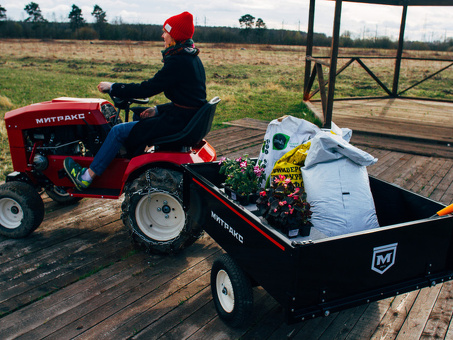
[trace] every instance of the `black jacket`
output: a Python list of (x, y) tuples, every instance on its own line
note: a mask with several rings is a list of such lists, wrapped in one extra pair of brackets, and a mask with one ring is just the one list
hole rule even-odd
[(165, 60), (163, 68), (156, 73), (153, 78), (141, 83), (132, 83), (128, 84), (120, 83), (113, 83), (111, 90), (111, 95), (122, 98), (142, 98), (154, 96), (162, 92), (173, 103), (188, 107), (202, 107), (206, 102), (206, 81), (205, 70), (199, 57), (184, 53), (168, 56)]
[[(130, 155), (136, 154), (137, 149), (139, 153), (146, 145), (153, 145), (153, 139), (179, 132), (187, 125), (190, 120), (196, 113), (206, 102), (206, 79), (204, 67), (199, 57), (186, 53), (181, 54), (177, 54), (166, 57), (163, 68), (156, 73), (154, 77), (141, 83), (132, 83), (128, 84), (118, 83), (113, 84), (111, 90), (110, 94), (122, 98), (142, 98), (149, 97), (164, 92), (164, 94), (172, 103), (158, 105), (158, 116), (141, 120), (133, 127), (125, 144), (127, 150)], [(192, 109), (181, 108), (174, 104), (192, 108)]]

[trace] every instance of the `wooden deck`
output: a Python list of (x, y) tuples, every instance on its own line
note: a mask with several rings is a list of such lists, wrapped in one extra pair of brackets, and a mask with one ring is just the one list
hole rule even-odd
[[(453, 103), (411, 99), (400, 99), (388, 98), (381, 99), (338, 100), (334, 102), (334, 111), (332, 119), (338, 126), (351, 128), (356, 135), (354, 141), (356, 145), (371, 146), (392, 150), (397, 150), (408, 153), (412, 153), (453, 158)], [(306, 103), (318, 116), (322, 117), (322, 110), (320, 101)]]
[[(46, 214), (44, 222), (29, 238), (18, 240), (0, 238), (0, 339), (240, 339), (453, 339), (452, 307), (453, 282), (447, 282), (412, 292), (293, 325), (285, 325), (280, 306), (260, 287), (254, 289), (255, 304), (252, 327), (240, 330), (229, 329), (217, 316), (212, 301), (209, 284), (210, 269), (213, 260), (223, 252), (209, 236), (204, 236), (192, 246), (176, 256), (149, 255), (133, 248), (120, 217), (120, 201), (85, 199), (71, 207), (61, 207), (45, 198)], [(368, 168), (369, 173), (445, 204), (453, 203), (453, 158), (420, 155), (365, 146), (361, 147), (379, 159), (378, 163)], [(209, 133), (208, 139), (221, 155), (233, 156), (245, 153), (257, 156), (264, 133), (263, 125), (249, 120), (249, 126), (233, 126)]]

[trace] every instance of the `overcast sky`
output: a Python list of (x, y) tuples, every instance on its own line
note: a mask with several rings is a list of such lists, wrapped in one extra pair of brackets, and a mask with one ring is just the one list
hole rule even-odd
[[(193, 13), (196, 26), (218, 26), (239, 27), (239, 18), (245, 14), (250, 14), (257, 19), (261, 18), (269, 28), (307, 31), (308, 19), (309, 0), (172, 0), (78, 0), (72, 1), (50, 0), (0, 0), (0, 5), (7, 10), (6, 14), (9, 19), (21, 21), (28, 17), (24, 10), (25, 6), (32, 1), (38, 4), (44, 17), (48, 20), (61, 22), (68, 21), (68, 15), (73, 3), (82, 9), (82, 15), (87, 22), (93, 22), (94, 18), (91, 13), (95, 4), (99, 5), (106, 13), (108, 22), (112, 23), (120, 19), (123, 23), (162, 24), (168, 17), (186, 11)], [(401, 20), (402, 6), (393, 6), (375, 5), (343, 2), (341, 32), (350, 31), (353, 38), (364, 37), (387, 36), (397, 40)], [(453, 37), (453, 7), (420, 7), (408, 7), (408, 11), (405, 40), (436, 41)], [(315, 32), (324, 33), (331, 37), (335, 2), (334, 1), (316, 0)]]

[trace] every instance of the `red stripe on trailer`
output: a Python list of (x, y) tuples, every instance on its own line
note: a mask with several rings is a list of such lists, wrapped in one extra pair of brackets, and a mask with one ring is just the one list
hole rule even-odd
[(251, 226), (259, 232), (279, 248), (284, 251), (285, 251), (285, 247), (270, 236), (264, 232), (264, 231), (240, 214), (234, 209), (232, 208), (230, 204), (226, 202), (226, 201), (211, 190), (206, 186), (193, 177), (192, 180), (215, 197), (220, 200), (232, 211)]

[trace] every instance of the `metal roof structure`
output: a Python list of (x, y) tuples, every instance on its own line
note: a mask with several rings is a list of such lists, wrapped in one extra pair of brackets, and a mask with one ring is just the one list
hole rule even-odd
[[(391, 97), (399, 97), (398, 87), (402, 56), (407, 13), (408, 6), (453, 6), (453, 0), (327, 0), (330, 1), (335, 1), (335, 10), (330, 60), (328, 63), (312, 58), (314, 29), (314, 17), (316, 0), (310, 0), (308, 27), (304, 87), (304, 100), (309, 100), (309, 93), (315, 77), (318, 75), (319, 84), (324, 117), (323, 127), (331, 128), (335, 84), (335, 80), (337, 73), (337, 67), (339, 43), (342, 2), (349, 2), (381, 5), (402, 6), (402, 15), (398, 45), (394, 71), (393, 84), (392, 89), (388, 89), (375, 75), (369, 72), (372, 76), (387, 93)], [(322, 75), (318, 74), (322, 72), (321, 65), (330, 67), (328, 82), (324, 82)], [(315, 61), (315, 66), (312, 73), (311, 65)], [(326, 84), (328, 87), (327, 91), (325, 88)], [(447, 68), (453, 65), (452, 62)]]

